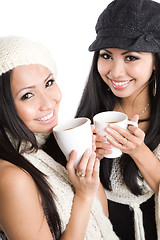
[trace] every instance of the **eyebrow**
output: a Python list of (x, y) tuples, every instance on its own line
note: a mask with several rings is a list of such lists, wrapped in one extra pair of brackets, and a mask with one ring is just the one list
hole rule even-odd
[[(121, 54), (121, 55), (125, 55), (126, 54), (131, 53), (131, 51), (126, 51), (122, 53)], [(110, 54), (114, 54), (112, 52), (106, 49), (103, 50), (109, 53)]]
[[(19, 90), (16, 95), (17, 95), (22, 91), (28, 89), (36, 88), (35, 87), (35, 85), (31, 85), (33, 86), (28, 86)], [(53, 77), (53, 73), (50, 73), (44, 81), (45, 83), (52, 75)]]

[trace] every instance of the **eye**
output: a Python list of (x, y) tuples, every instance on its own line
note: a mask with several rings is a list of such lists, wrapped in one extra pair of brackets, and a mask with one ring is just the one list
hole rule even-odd
[(25, 94), (21, 97), (21, 101), (22, 100), (30, 99), (33, 95), (34, 94), (29, 92)]
[(139, 58), (135, 56), (131, 56), (133, 55), (129, 56), (126, 56), (125, 59), (126, 62), (130, 62), (134, 61), (139, 60)]
[(101, 53), (100, 56), (101, 57), (104, 59), (108, 59), (108, 60), (113, 58), (108, 54), (106, 53)]
[(50, 86), (52, 86), (55, 81), (54, 79), (51, 79), (47, 81), (45, 85), (46, 88)]

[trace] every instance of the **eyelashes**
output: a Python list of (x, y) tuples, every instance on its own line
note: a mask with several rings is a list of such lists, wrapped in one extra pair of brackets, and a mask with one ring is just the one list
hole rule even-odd
[(109, 54), (103, 53), (99, 55), (101, 56), (99, 57), (102, 57), (104, 59), (112, 59), (112, 58)]
[(47, 81), (45, 85), (46, 88), (50, 86), (52, 86), (55, 81), (54, 79), (51, 79)]
[[(132, 62), (140, 59), (141, 58), (131, 55), (127, 55), (129, 56), (125, 56), (124, 61), (127, 62)], [(110, 55), (106, 53), (101, 53), (100, 56), (101, 57), (106, 60), (113, 60), (113, 57)]]
[(126, 61), (130, 62), (135, 61), (141, 59), (135, 56), (131, 55), (132, 56), (127, 56), (125, 57)]
[(21, 100), (25, 100), (31, 98), (33, 95), (34, 94), (29, 92), (25, 94), (21, 97)]
[[(33, 92), (28, 92), (24, 94), (21, 98), (21, 100), (26, 100), (31, 98), (35, 95), (34, 94)], [(45, 89), (50, 87), (54, 84), (55, 80), (53, 79), (49, 79), (45, 84)]]

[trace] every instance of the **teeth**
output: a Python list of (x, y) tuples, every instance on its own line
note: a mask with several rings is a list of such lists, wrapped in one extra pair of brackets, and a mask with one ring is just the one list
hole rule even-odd
[(48, 115), (44, 117), (36, 119), (39, 121), (45, 121), (49, 119), (53, 116), (53, 112)]
[(115, 84), (113, 85), (120, 86), (130, 83), (129, 82), (131, 81), (128, 80), (128, 81), (119, 82), (115, 81), (111, 81)]

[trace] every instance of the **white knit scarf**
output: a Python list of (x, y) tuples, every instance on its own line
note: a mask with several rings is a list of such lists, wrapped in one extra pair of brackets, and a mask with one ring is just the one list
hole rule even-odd
[[(107, 191), (106, 189), (106, 194), (109, 200), (119, 203), (123, 204), (128, 205), (133, 209), (134, 213), (134, 220), (135, 236), (135, 240), (145, 240), (145, 236), (143, 224), (143, 216), (142, 212), (140, 208), (140, 204), (147, 201), (154, 193), (145, 181), (145, 180), (140, 181), (139, 179), (138, 182), (142, 189), (143, 189), (144, 195), (139, 196), (135, 196), (135, 195), (131, 193), (123, 181), (123, 179), (121, 175), (119, 161), (118, 159), (114, 160), (113, 159), (113, 163), (112, 172), (110, 177), (112, 189), (114, 191)], [(160, 195), (159, 198), (159, 202), (157, 196), (155, 196), (155, 216), (157, 228), (158, 240), (160, 240), (160, 215), (158, 218), (158, 206), (159, 208), (159, 213), (160, 211)], [(160, 145), (158, 145), (158, 147), (154, 150), (154, 154), (159, 158), (160, 158)]]
[[(25, 153), (21, 154), (33, 165), (47, 176), (46, 178), (50, 185), (53, 191), (56, 196), (55, 201), (62, 225), (62, 231), (64, 231), (69, 220), (71, 212), (73, 201), (75, 191), (74, 187), (68, 178), (68, 173), (66, 169), (47, 154), (40, 148), (37, 152)], [(96, 197), (93, 202), (86, 234), (85, 240), (118, 240), (118, 238), (114, 232), (111, 224), (108, 218), (104, 214), (100, 201)], [(39, 145), (44, 144), (45, 140), (44, 140), (47, 136), (43, 134), (36, 134), (36, 138), (38, 141)], [(16, 142), (11, 136), (10, 134), (7, 134), (12, 142)], [(21, 149), (24, 147), (22, 143)]]

